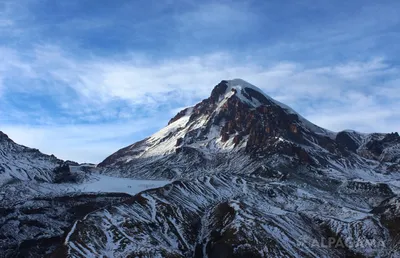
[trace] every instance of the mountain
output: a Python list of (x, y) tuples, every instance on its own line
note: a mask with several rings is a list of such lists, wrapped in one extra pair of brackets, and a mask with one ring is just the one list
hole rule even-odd
[(368, 175), (375, 176), (399, 169), (400, 138), (398, 133), (386, 134), (363, 134), (352, 131), (334, 133), (313, 124), (285, 105), (278, 102), (266, 95), (259, 89), (242, 80), (237, 79), (230, 81), (223, 81), (216, 86), (209, 97), (196, 105), (181, 111), (173, 118), (166, 127), (150, 137), (118, 151), (99, 164), (105, 173), (147, 178), (177, 178), (203, 174), (227, 171), (247, 175), (265, 173), (265, 168), (276, 168), (285, 171), (293, 166), (319, 170), (319, 172), (336, 178), (351, 177), (369, 179)]
[(193, 106), (183, 110), (170, 120), (167, 126), (148, 138), (120, 150), (105, 159), (98, 167), (104, 175), (148, 179), (174, 179), (172, 183), (160, 188), (144, 191), (120, 203), (93, 212), (75, 222), (53, 256), (58, 257), (280, 257), (400, 257), (400, 237), (398, 223), (400, 219), (399, 204), (400, 170), (400, 137), (398, 133), (380, 133), (366, 134), (349, 130), (338, 132), (331, 132), (308, 121), (292, 109), (266, 95), (258, 88), (240, 79), (221, 81), (212, 91), (210, 97)]
[(51, 155), (46, 155), (34, 149), (20, 145), (11, 140), (6, 134), (0, 131), (0, 257), (21, 257), (25, 258), (48, 257), (59, 246), (63, 244), (66, 234), (75, 221), (82, 219), (91, 212), (127, 200), (140, 191), (164, 185), (168, 182), (161, 181), (139, 181), (98, 175), (94, 164), (81, 164), (71, 161), (63, 161)]
[[(49, 249), (50, 245), (58, 244), (57, 240), (62, 238), (63, 233), (72, 222), (77, 218), (73, 212), (68, 212), (68, 210), (77, 207), (83, 203), (90, 203), (90, 196), (80, 197), (74, 199), (55, 199), (50, 186), (59, 177), (61, 168), (69, 163), (74, 164), (73, 162), (65, 162), (52, 155), (43, 154), (39, 150), (23, 146), (16, 143), (5, 134), (0, 131), (0, 257), (42, 257), (37, 255), (38, 249)], [(99, 197), (99, 203), (109, 200), (105, 197)]]
[(54, 179), (53, 170), (63, 162), (52, 155), (46, 155), (40, 152), (36, 149), (29, 148), (15, 143), (7, 135), (0, 131), (0, 186), (10, 182), (14, 180), (21, 181), (33, 180), (45, 182), (50, 182)]

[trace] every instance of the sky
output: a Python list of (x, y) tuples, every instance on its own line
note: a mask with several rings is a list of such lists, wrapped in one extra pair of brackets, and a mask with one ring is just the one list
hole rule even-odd
[(184, 107), (190, 106), (208, 97), (214, 86), (224, 79), (241, 78), (263, 89), (266, 94), (290, 106), (313, 123), (334, 131), (352, 129), (362, 132), (389, 132), (400, 131), (400, 14), (400, 1), (354, 0), (350, 1), (312, 0), (281, 1), (275, 0), (205, 1), (183, 0), (121, 0), (117, 1), (99, 0), (0, 0), (0, 129), (18, 143), (35, 148), (63, 159), (97, 163), (120, 148), (147, 137), (166, 125), (169, 119)]

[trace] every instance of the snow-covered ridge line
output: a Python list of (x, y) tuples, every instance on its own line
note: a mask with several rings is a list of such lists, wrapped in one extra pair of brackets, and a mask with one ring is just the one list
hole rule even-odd
[[(139, 178), (149, 179), (164, 178), (175, 179), (185, 175), (185, 171), (191, 170), (187, 166), (188, 162), (202, 171), (210, 170), (207, 165), (213, 163), (218, 164), (222, 157), (216, 158), (220, 155), (229, 153), (230, 159), (242, 159), (246, 162), (244, 158), (247, 154), (251, 155), (257, 152), (267, 152), (267, 156), (276, 155), (276, 159), (268, 161), (272, 167), (281, 165), (286, 158), (293, 159), (299, 159), (303, 162), (315, 165), (327, 163), (324, 165), (340, 171), (334, 175), (340, 177), (346, 177), (352, 174), (358, 179), (361, 170), (385, 169), (376, 161), (395, 161), (396, 146), (383, 146), (384, 143), (374, 143), (374, 141), (383, 141), (385, 135), (366, 135), (348, 131), (336, 133), (326, 130), (311, 123), (289, 107), (275, 100), (266, 94), (259, 88), (241, 79), (224, 80), (214, 87), (209, 97), (192, 107), (184, 109), (171, 119), (167, 126), (148, 138), (120, 150), (109, 157), (98, 166), (107, 174), (118, 173), (122, 176), (127, 173)], [(243, 169), (240, 164), (233, 168), (229, 167), (230, 170)], [(382, 153), (377, 153), (381, 148), (386, 150)], [(367, 163), (363, 158), (373, 159)], [(188, 155), (191, 159), (184, 164)], [(340, 160), (344, 155), (346, 160)], [(389, 168), (395, 170), (395, 165)], [(375, 144), (374, 151), (370, 151)]]
[(27, 147), (16, 143), (5, 134), (0, 131), (0, 186), (15, 180), (30, 181), (40, 180), (46, 182), (52, 182), (54, 175), (53, 170), (60, 165), (63, 161), (58, 159), (53, 155), (47, 155), (42, 153), (37, 149)]
[[(370, 249), (321, 250), (311, 246), (299, 248), (298, 240), (305, 236), (310, 238), (336, 235), (345, 239), (377, 239), (388, 242), (392, 240), (388, 232), (393, 230), (391, 218), (396, 218), (399, 209), (391, 209), (398, 204), (398, 199), (389, 199), (400, 192), (400, 137), (397, 133), (361, 135), (355, 132), (341, 132), (333, 137), (307, 126), (301, 117), (280, 105), (256, 87), (238, 79), (230, 81), (223, 81), (215, 87), (209, 98), (192, 107), (179, 112), (166, 127), (150, 137), (122, 149), (108, 159), (104, 166), (70, 166), (70, 170), (62, 170), (67, 162), (59, 169), (69, 177), (72, 172), (79, 174), (79, 180), (45, 182), (36, 179), (38, 175), (26, 174), (32, 181), (13, 180), (0, 189), (0, 203), (0, 252), (14, 248), (35, 252), (36, 246), (46, 253), (52, 252), (57, 244), (41, 240), (57, 236), (67, 256), (67, 247), (71, 252), (69, 257), (125, 257), (129, 256), (164, 257), (214, 257), (222, 247), (233, 248), (232, 253), (243, 254), (247, 257), (343, 257), (349, 252), (370, 256), (389, 257)], [(0, 148), (0, 157), (11, 157), (20, 162), (29, 149), (13, 152), (11, 156), (6, 153), (18, 148)], [(38, 164), (38, 151), (32, 151), (32, 155), (26, 155)], [(390, 221), (382, 221), (383, 213)]]
[(237, 89), (237, 95), (243, 102), (248, 103), (253, 106), (257, 107), (261, 105), (261, 103), (254, 102), (249, 101), (242, 93), (242, 90), (246, 90), (248, 88), (258, 92), (262, 94), (266, 98), (272, 102), (276, 105), (279, 106), (288, 112), (288, 113), (297, 115), (302, 123), (309, 129), (316, 133), (323, 134), (331, 138), (335, 138), (336, 133), (327, 129), (322, 128), (318, 126), (306, 119), (293, 109), (285, 104), (278, 101), (266, 94), (259, 88), (241, 79), (235, 79), (231, 80), (227, 80), (228, 84), (228, 90)]
[[(328, 229), (348, 241), (359, 239), (364, 240), (372, 235), (380, 241), (387, 241), (391, 237), (385, 233), (385, 228), (379, 221), (379, 216), (370, 213), (371, 205), (365, 201), (376, 197), (378, 201), (386, 199), (386, 195), (378, 192), (379, 196), (352, 196), (342, 191), (338, 192), (339, 198), (332, 196), (329, 191), (301, 184), (281, 183), (275, 184), (255, 178), (220, 176), (208, 176), (185, 181), (176, 182), (156, 191), (147, 191), (136, 196), (131, 200), (90, 214), (82, 223), (80, 229), (73, 232), (73, 238), (67, 243), (70, 253), (78, 257), (107, 255), (119, 257), (144, 255), (150, 257), (167, 257), (171, 255), (178, 257), (194, 257), (198, 250), (203, 250), (203, 257), (219, 251), (219, 242), (228, 243), (236, 254), (260, 254), (253, 257), (302, 257), (306, 256), (325, 257), (344, 257), (343, 253), (357, 252), (368, 256), (382, 254), (387, 250), (370, 249), (352, 245), (349, 250), (322, 249), (312, 246), (312, 242), (305, 242), (303, 247), (298, 245), (298, 241), (324, 237)], [(271, 241), (278, 244), (268, 245)], [(86, 252), (81, 253), (82, 247)], [(101, 238), (104, 234), (108, 238)]]

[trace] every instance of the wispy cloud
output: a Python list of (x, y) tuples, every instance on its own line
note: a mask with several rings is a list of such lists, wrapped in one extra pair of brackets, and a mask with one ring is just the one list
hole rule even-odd
[[(378, 131), (386, 132), (398, 130), (400, 118), (396, 105), (400, 102), (399, 85), (400, 81), (398, 47), (400, 19), (395, 10), (400, 5), (394, 1), (390, 4), (355, 1), (344, 5), (329, 2), (301, 1), (291, 5), (261, 1), (206, 1), (202, 4), (184, 0), (163, 2), (158, 5), (128, 1), (123, 1), (117, 5), (75, 1), (64, 2), (25, 0), (21, 1), (2, 1), (0, 7), (0, 128), (20, 142), (69, 159), (84, 157), (91, 161), (99, 161), (116, 149), (148, 135), (165, 124), (180, 107), (192, 105), (208, 96), (213, 86), (223, 79), (242, 78), (256, 85), (273, 97), (291, 106), (311, 121), (332, 130), (353, 129), (369, 132)], [(152, 127), (142, 126), (150, 120)], [(91, 16), (81, 10), (92, 10)]]
[[(45, 95), (50, 93), (60, 101), (58, 108), (73, 114), (90, 117), (94, 109), (99, 117), (117, 116), (126, 117), (136, 108), (141, 107), (157, 111), (161, 107), (173, 103), (169, 108), (191, 104), (207, 96), (215, 84), (224, 79), (239, 77), (249, 80), (280, 100), (296, 107), (301, 111), (309, 111), (304, 104), (308, 101), (321, 108), (329, 102), (352, 105), (357, 102), (357, 98), (352, 97), (355, 93), (359, 97), (369, 94), (369, 99), (376, 101), (375, 105), (382, 104), (377, 101), (382, 95), (382, 91), (376, 91), (378, 86), (388, 91), (396, 90), (387, 86), (395, 83), (399, 78), (398, 68), (389, 64), (382, 58), (374, 58), (369, 61), (353, 61), (326, 66), (309, 67), (295, 62), (288, 62), (266, 65), (239, 59), (227, 53), (216, 53), (208, 55), (164, 60), (155, 62), (143, 57), (137, 58), (133, 56), (121, 59), (107, 59), (98, 57), (82, 60), (69, 54), (58, 48), (50, 46), (40, 46), (26, 64), (15, 56), (3, 65), (11, 78), (21, 74), (30, 78), (43, 78), (51, 83), (52, 89), (48, 89), (49, 85), (41, 89), (35, 87)], [(32, 85), (22, 84), (20, 91), (31, 91)], [(151, 113), (147, 109), (146, 114)], [(384, 77), (385, 83), (381, 82)], [(335, 129), (340, 129), (338, 125)]]
[(62, 159), (68, 159), (80, 162), (92, 162), (96, 163), (101, 161), (113, 152), (129, 144), (147, 137), (151, 132), (159, 129), (156, 117), (146, 119), (142, 119), (125, 123), (101, 124), (60, 125), (45, 125), (35, 126), (27, 124), (23, 125), (1, 125), (0, 129), (7, 133), (9, 137), (18, 143), (22, 143), (28, 146), (32, 146), (37, 148), (44, 153), (53, 154)]

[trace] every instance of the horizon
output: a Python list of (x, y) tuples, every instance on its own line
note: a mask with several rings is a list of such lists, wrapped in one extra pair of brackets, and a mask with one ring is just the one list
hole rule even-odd
[(116, 151), (158, 131), (183, 107), (191, 106), (209, 96), (214, 86), (224, 79), (240, 78), (260, 88), (264, 93), (289, 106), (312, 123), (335, 132), (349, 129), (367, 133), (378, 132), (382, 133), (399, 132), (400, 112), (396, 106), (400, 101), (399, 45), (395, 44), (400, 36), (400, 18), (396, 12), (400, 7), (399, 1), (376, 2), (372, 1), (333, 2), (326, 1), (316, 2), (309, 0), (284, 5), (278, 1), (206, 1), (201, 4), (185, 0), (139, 3), (125, 0), (116, 4), (105, 1), (83, 2), (76, 0), (65, 2), (26, 0), (18, 1), (4, 0), (0, 5), (0, 129), (17, 143), (63, 159), (97, 164)]

